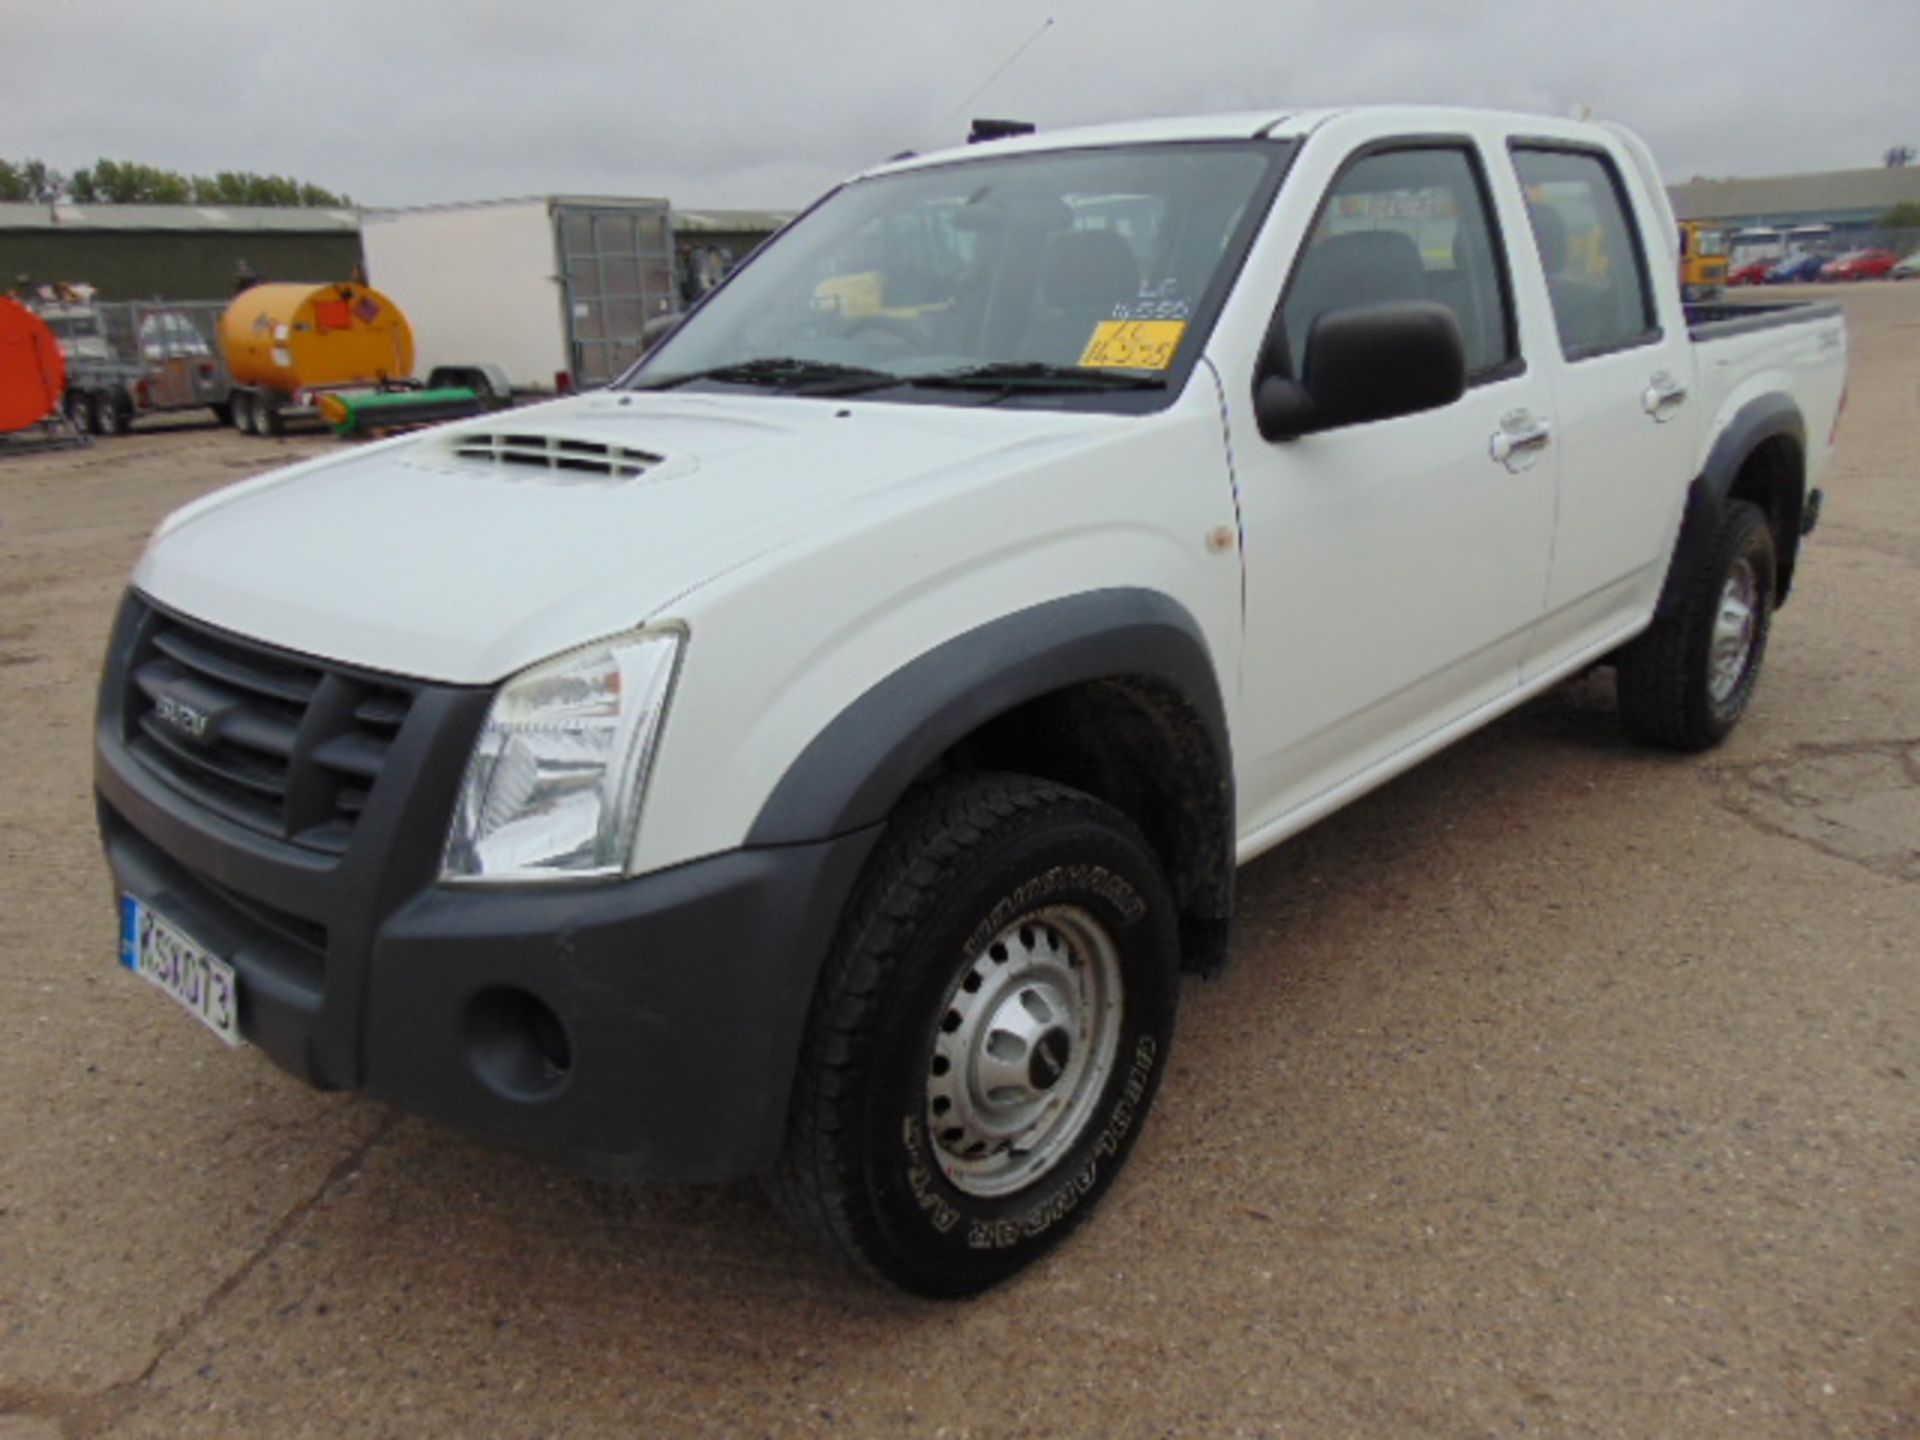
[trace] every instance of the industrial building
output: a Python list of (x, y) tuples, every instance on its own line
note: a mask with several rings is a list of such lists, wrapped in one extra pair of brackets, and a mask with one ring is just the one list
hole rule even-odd
[(1920, 166), (1835, 171), (1759, 178), (1697, 179), (1668, 187), (1677, 218), (1713, 223), (1733, 232), (1749, 229), (1787, 231), (1817, 227), (1830, 228), (1835, 244), (1866, 243), (1879, 231), (1881, 217), (1902, 202), (1920, 203)]
[(60, 281), (88, 283), (109, 300), (222, 298), (234, 292), (236, 275), (244, 270), (265, 279), (348, 279), (361, 261), (359, 215), (351, 209), (119, 204), (64, 204), (0, 203), (0, 288)]
[[(242, 272), (270, 280), (347, 280), (363, 264), (360, 212), (351, 209), (59, 203), (0, 203), (0, 292), (60, 281), (91, 284), (105, 300), (216, 299), (231, 295)], [(790, 218), (791, 213), (741, 210), (674, 211), (676, 287), (680, 303), (691, 303)]]

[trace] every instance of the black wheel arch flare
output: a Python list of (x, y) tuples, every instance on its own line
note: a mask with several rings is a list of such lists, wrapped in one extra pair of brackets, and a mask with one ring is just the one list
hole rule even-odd
[(1186, 608), (1160, 591), (1125, 587), (1089, 591), (1028, 607), (958, 634), (903, 665), (853, 700), (801, 751), (764, 802), (745, 839), (748, 847), (801, 844), (880, 824), (912, 786), (972, 737), (1038, 701), (1099, 688), (1123, 705), (1159, 703), (1163, 711), (1143, 728), (1158, 735), (1156, 773), (1141, 782), (1159, 793), (1183, 830), (1178, 842), (1160, 845), (1180, 902), (1186, 967), (1210, 973), (1224, 961), (1233, 902), (1235, 835), (1232, 753), (1225, 707), (1214, 662), (1198, 623)]
[(1655, 614), (1668, 615), (1683, 593), (1694, 563), (1724, 523), (1726, 511), (1749, 464), (1765, 448), (1792, 455), (1792, 473), (1779, 477), (1762, 504), (1769, 516), (1775, 536), (1777, 565), (1776, 606), (1785, 602), (1790, 589), (1801, 531), (1806, 424), (1797, 403), (1785, 393), (1771, 392), (1746, 402), (1717, 437), (1702, 470), (1689, 487), (1680, 533)]

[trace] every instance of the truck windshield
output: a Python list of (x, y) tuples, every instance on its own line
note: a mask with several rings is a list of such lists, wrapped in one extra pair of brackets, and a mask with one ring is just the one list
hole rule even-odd
[(49, 315), (43, 317), (50, 331), (58, 338), (96, 338), (101, 334), (96, 317), (87, 315), (72, 316)]
[(1013, 393), (1100, 395), (1177, 385), (1198, 353), (1290, 148), (1270, 141), (1151, 145), (989, 157), (866, 178), (841, 188), (779, 236), (620, 383), (629, 388), (739, 386), (824, 395), (899, 389), (918, 398), (947, 398), (970, 387)]

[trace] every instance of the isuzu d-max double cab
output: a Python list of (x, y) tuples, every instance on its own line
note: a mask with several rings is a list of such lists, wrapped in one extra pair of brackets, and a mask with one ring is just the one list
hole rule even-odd
[(1814, 518), (1844, 381), (1843, 323), (1825, 306), (1683, 311), (1670, 213), (1647, 149), (1615, 127), (1441, 108), (1181, 119), (1013, 139), (881, 165), (821, 199), (610, 389), (315, 459), (202, 499), (163, 522), (138, 566), (110, 641), (96, 730), (99, 820), (121, 904), (124, 961), (215, 1029), (317, 1086), (355, 1088), (423, 1115), (618, 1178), (705, 1181), (760, 1174), (795, 1220), (896, 1285), (935, 1296), (979, 1290), (1027, 1265), (1087, 1216), (1130, 1150), (1166, 1067), (1181, 972), (1213, 970), (1228, 953), (1236, 866), (1568, 674), (1610, 662), (1631, 733), (1681, 751), (1712, 747), (1741, 717)]

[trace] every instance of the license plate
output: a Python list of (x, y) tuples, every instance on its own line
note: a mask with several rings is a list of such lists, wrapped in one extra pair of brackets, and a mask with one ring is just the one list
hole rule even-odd
[(230, 1046), (242, 1044), (237, 1021), (238, 983), (232, 967), (132, 895), (122, 895), (121, 963), (172, 997)]

